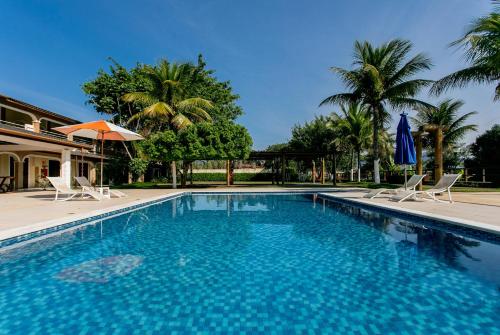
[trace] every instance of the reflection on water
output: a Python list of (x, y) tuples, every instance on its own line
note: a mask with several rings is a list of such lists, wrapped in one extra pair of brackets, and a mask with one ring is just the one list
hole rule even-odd
[[(91, 224), (0, 253), (0, 329), (7, 333), (69, 333), (84, 325), (89, 333), (119, 332), (126, 333), (146, 333), (153, 327), (162, 333), (194, 333), (210, 328), (226, 331), (230, 325), (240, 325), (233, 330), (249, 333), (294, 333), (308, 329), (318, 333), (367, 333), (396, 334), (404, 331), (431, 334), (458, 333), (467, 327), (479, 333), (493, 333), (496, 329), (500, 297), (498, 289), (500, 256), (499, 244), (424, 226), (419, 223), (303, 195), (263, 195), (220, 194), (186, 196)], [(261, 324), (264, 330), (254, 331)]]
[[(300, 195), (284, 198), (280, 195), (266, 196), (255, 194), (246, 195), (240, 194), (214, 194), (177, 198), (177, 213), (187, 213), (209, 211), (218, 211), (225, 212), (227, 216), (240, 214), (245, 215), (253, 213), (259, 217), (268, 212), (273, 212), (273, 216), (279, 218), (282, 210), (291, 210), (300, 203), (308, 203), (313, 212), (306, 214), (311, 216), (321, 214), (330, 217), (334, 220), (343, 221), (346, 216), (354, 220), (349, 224), (362, 225), (383, 233), (378, 236), (382, 243), (389, 245), (394, 242), (396, 246), (395, 251), (399, 256), (401, 268), (405, 264), (409, 268), (415, 265), (424, 255), (444, 263), (449, 266), (464, 271), (470, 271), (482, 277), (500, 284), (500, 272), (494, 264), (496, 260), (500, 261), (500, 247), (492, 242), (482, 242), (474, 238), (468, 238), (449, 231), (431, 228), (420, 224), (362, 208), (332, 202), (314, 195)], [(339, 233), (344, 234), (336, 225), (324, 226), (320, 231), (316, 225), (305, 225), (301, 220), (292, 226), (296, 234), (311, 237), (322, 243), (330, 243), (334, 236), (339, 243)], [(264, 223), (269, 224), (289, 224), (289, 222), (278, 220), (271, 221), (263, 219), (253, 220), (252, 224)], [(224, 236), (229, 232), (231, 225), (213, 230), (215, 236)], [(490, 254), (493, 249), (498, 250), (496, 258), (492, 260)]]
[(356, 219), (358, 223), (371, 227), (388, 235), (398, 243), (398, 252), (417, 261), (419, 254), (431, 255), (435, 259), (453, 268), (465, 271), (471, 271), (478, 275), (494, 282), (500, 286), (500, 246), (491, 241), (481, 241), (474, 237), (465, 237), (452, 232), (427, 226), (365, 209), (326, 200), (318, 199), (322, 206), (333, 209), (338, 213), (342, 213)]

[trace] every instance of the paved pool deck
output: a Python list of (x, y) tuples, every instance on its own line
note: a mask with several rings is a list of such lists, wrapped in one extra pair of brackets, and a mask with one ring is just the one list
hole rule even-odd
[(297, 188), (270, 186), (266, 187), (219, 187), (199, 189), (146, 189), (131, 189), (123, 190), (128, 196), (124, 198), (114, 198), (101, 201), (88, 200), (76, 198), (70, 201), (60, 202), (53, 201), (55, 191), (15, 192), (14, 193), (0, 194), (0, 240), (5, 239), (92, 216), (171, 195), (180, 194), (184, 192), (273, 192), (312, 191), (320, 193), (329, 193), (336, 196), (377, 206), (392, 207), (401, 210), (435, 217), (438, 216), (452, 220), (464, 222), (482, 229), (486, 225), (489, 231), (494, 231), (500, 233), (500, 193), (491, 192), (477, 193), (453, 193), (455, 201), (453, 204), (429, 201), (409, 201), (402, 203), (395, 203), (386, 198), (366, 199), (362, 196), (368, 191), (363, 189), (327, 188)]

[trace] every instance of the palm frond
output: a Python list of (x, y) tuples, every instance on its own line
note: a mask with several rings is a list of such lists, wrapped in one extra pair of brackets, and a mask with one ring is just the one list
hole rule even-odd
[(398, 110), (401, 110), (406, 108), (411, 109), (413, 109), (421, 107), (433, 107), (430, 103), (414, 98), (393, 97), (393, 98), (388, 99), (392, 107)]
[(384, 92), (384, 96), (389, 97), (397, 96), (402, 97), (410, 97), (414, 96), (424, 88), (432, 84), (433, 82), (432, 80), (420, 79), (413, 79), (415, 80), (410, 80), (402, 82), (393, 86), (389, 88)]
[(355, 94), (353, 93), (339, 93), (341, 94), (336, 94), (329, 97), (328, 97), (321, 102), (319, 106), (330, 105), (340, 104), (345, 103), (349, 103), (354, 102), (360, 98)]
[(177, 129), (183, 129), (193, 124), (191, 120), (184, 115), (182, 114), (178, 114), (174, 116), (171, 121), (172, 125)]
[(157, 102), (145, 108), (142, 112), (143, 116), (146, 117), (152, 118), (165, 117), (171, 117), (175, 115), (175, 112), (171, 106), (164, 102)]
[(153, 96), (149, 93), (143, 92), (133, 92), (131, 93), (127, 93), (122, 96), (122, 100), (125, 102), (139, 102), (143, 104), (152, 104), (157, 102), (158, 100)]
[(487, 83), (498, 79), (490, 67), (482, 65), (473, 66), (455, 72), (442, 78), (434, 83), (434, 84), (431, 88), (430, 93), (435, 95), (439, 95), (444, 92), (451, 88), (462, 88), (471, 82), (480, 83)]
[(430, 69), (432, 65), (431, 59), (422, 54), (417, 54), (404, 65), (390, 78), (389, 85), (395, 85), (401, 83), (406, 79), (411, 77), (421, 71)]
[(213, 106), (212, 102), (206, 99), (196, 97), (194, 98), (188, 98), (183, 100), (178, 103), (177, 104), (178, 108), (183, 109), (196, 107), (201, 108), (208, 110), (212, 108), (213, 108)]

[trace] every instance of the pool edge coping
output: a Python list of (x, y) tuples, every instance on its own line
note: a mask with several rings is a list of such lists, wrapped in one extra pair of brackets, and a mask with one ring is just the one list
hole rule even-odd
[(356, 205), (361, 205), (399, 214), (404, 214), (412, 216), (440, 222), (456, 226), (460, 226), (466, 228), (480, 230), (487, 233), (498, 235), (500, 235), (500, 227), (487, 223), (454, 217), (437, 214), (411, 209), (393, 206), (389, 204), (383, 204), (364, 201), (361, 199), (351, 198), (347, 198), (330, 193), (324, 193), (320, 192), (318, 195), (334, 200), (339, 200)]

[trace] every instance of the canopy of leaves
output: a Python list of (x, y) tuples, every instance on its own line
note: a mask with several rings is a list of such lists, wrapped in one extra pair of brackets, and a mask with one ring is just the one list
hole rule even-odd
[(348, 141), (352, 148), (358, 152), (367, 148), (371, 141), (371, 135), (372, 131), (370, 114), (367, 107), (358, 103), (352, 103), (348, 105), (341, 105), (342, 114), (340, 115), (335, 114), (333, 115), (338, 121), (338, 127), (344, 138)]
[(333, 150), (333, 142), (338, 140), (340, 134), (333, 128), (328, 125), (330, 119), (325, 116), (316, 116), (313, 120), (302, 125), (295, 125), (292, 129), (292, 137), (289, 142), (289, 146), (290, 150), (298, 152), (313, 152), (326, 153)]
[(161, 59), (156, 66), (145, 66), (143, 70), (144, 75), (151, 85), (150, 89), (145, 91), (128, 93), (122, 96), (122, 100), (128, 103), (137, 104), (145, 106), (140, 112), (132, 116), (128, 121), (129, 124), (133, 123), (140, 124), (140, 128), (143, 129), (143, 133), (170, 128), (178, 130), (185, 128), (191, 125), (195, 122), (206, 121), (211, 121), (212, 119), (208, 112), (212, 107), (212, 103), (200, 96), (192, 96), (188, 91), (191, 82), (195, 80), (199, 76), (188, 64), (182, 63), (173, 63), (169, 62), (165, 59)]
[(492, 1), (495, 5), (493, 12), (488, 15), (476, 19), (462, 38), (452, 43), (452, 46), (457, 45), (465, 48), (465, 58), (469, 62), (470, 66), (446, 76), (435, 83), (432, 88), (432, 93), (439, 94), (448, 89), (454, 87), (464, 87), (470, 83), (492, 83), (497, 85), (494, 98), (496, 100), (500, 99), (500, 1)]
[[(153, 86), (147, 75), (149, 66), (138, 64), (129, 70), (112, 59), (112, 63), (107, 72), (102, 69), (98, 71), (96, 78), (83, 84), (82, 89), (88, 97), (87, 103), (92, 105), (97, 112), (109, 115), (112, 121), (124, 126), (132, 116), (142, 111), (148, 104), (136, 103), (126, 103), (121, 99), (125, 94), (136, 92), (149, 92), (153, 91)], [(182, 64), (191, 75), (184, 84), (184, 96), (189, 97), (201, 97), (213, 103), (213, 107), (210, 111), (210, 115), (214, 121), (234, 120), (243, 114), (242, 108), (235, 103), (240, 97), (232, 92), (232, 88), (229, 81), (219, 81), (214, 75), (215, 71), (206, 69), (206, 64), (200, 54), (197, 65), (186, 63)]]
[(200, 96), (212, 102), (213, 106), (210, 112), (211, 117), (215, 122), (229, 120), (233, 121), (243, 114), (242, 108), (235, 103), (239, 99), (239, 95), (233, 93), (231, 85), (229, 81), (219, 81), (214, 75), (215, 71), (213, 70), (206, 69), (206, 63), (204, 60), (202, 55), (198, 55), (198, 62), (196, 66), (190, 65), (194, 70), (197, 75), (195, 76), (187, 89), (191, 96)]
[(100, 68), (97, 74), (96, 78), (83, 84), (82, 89), (88, 98), (87, 103), (93, 106), (97, 112), (108, 115), (113, 122), (122, 125), (126, 124), (129, 118), (140, 111), (144, 107), (139, 105), (132, 106), (123, 102), (121, 98), (124, 94), (139, 91), (146, 91), (151, 89), (150, 84), (143, 74), (144, 65), (138, 64), (133, 68), (129, 70), (122, 66), (112, 59), (109, 69), (109, 73)]
[(224, 159), (245, 159), (249, 156), (252, 145), (252, 140), (247, 130), (243, 126), (227, 121), (225, 122), (210, 123), (204, 122), (192, 125), (177, 133), (171, 130), (160, 132), (153, 134), (147, 139), (141, 142), (143, 152), (147, 153), (150, 159), (154, 161), (165, 162), (176, 160), (192, 161), (197, 160)]
[(349, 70), (337, 67), (332, 67), (332, 71), (340, 76), (349, 92), (335, 94), (322, 101), (320, 105), (359, 102), (370, 106), (371, 112), (378, 112), (377, 127), (382, 127), (381, 121), (387, 120), (387, 116), (382, 115), (387, 105), (397, 109), (412, 107), (426, 104), (415, 97), (422, 89), (430, 84), (430, 80), (412, 78), (418, 73), (431, 67), (431, 60), (421, 53), (410, 58), (408, 57), (413, 45), (408, 41), (396, 39), (377, 47), (367, 42), (355, 41), (353, 69)]
[[(442, 126), (444, 129), (443, 143), (446, 149), (451, 148), (459, 143), (468, 132), (477, 130), (477, 125), (468, 123), (469, 119), (477, 112), (469, 112), (459, 116), (459, 109), (464, 106), (464, 101), (458, 100), (447, 99), (437, 104), (437, 106), (426, 106), (418, 108), (416, 117), (412, 118), (412, 122), (416, 128), (419, 128), (428, 125), (435, 125)], [(430, 133), (425, 138), (424, 145), (431, 147), (434, 145), (434, 134)]]
[(289, 144), (287, 143), (276, 143), (278, 144), (273, 144), (268, 146), (268, 147), (264, 150), (270, 152), (287, 151), (289, 148)]
[(487, 131), (483, 134), (477, 137), (475, 141), (471, 146), (471, 152), (472, 156), (471, 165), (479, 166), (484, 167), (493, 167), (498, 168), (500, 165), (500, 156), (497, 152), (500, 147), (500, 125), (496, 123), (491, 129)]

